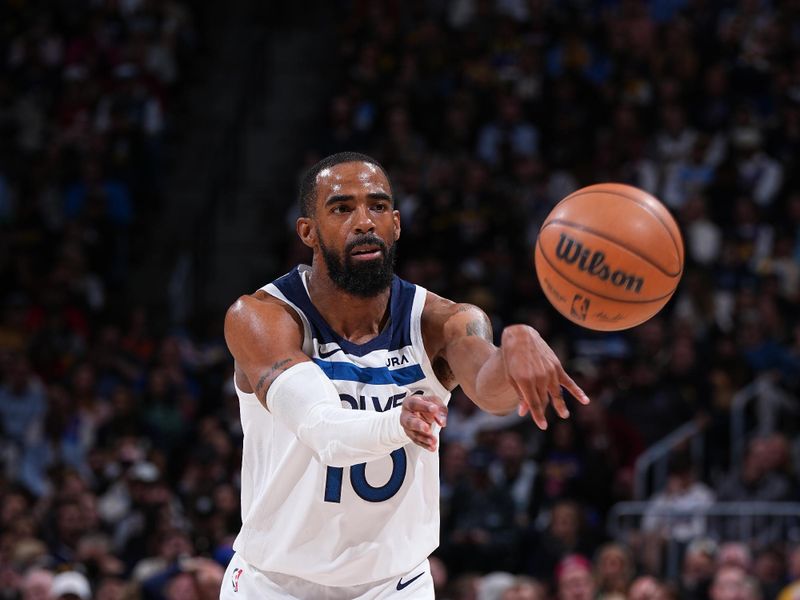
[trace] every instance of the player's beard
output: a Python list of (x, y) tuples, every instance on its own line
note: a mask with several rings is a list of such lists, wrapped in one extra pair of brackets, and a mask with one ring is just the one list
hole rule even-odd
[[(375, 296), (388, 288), (391, 284), (394, 273), (396, 242), (387, 247), (381, 239), (373, 235), (365, 235), (353, 240), (345, 247), (343, 255), (340, 255), (325, 245), (318, 230), (317, 234), (321, 251), (330, 277), (336, 286), (352, 295), (366, 298)], [(380, 246), (381, 258), (368, 261), (353, 261), (351, 254), (352, 249), (361, 244), (368, 244)]]

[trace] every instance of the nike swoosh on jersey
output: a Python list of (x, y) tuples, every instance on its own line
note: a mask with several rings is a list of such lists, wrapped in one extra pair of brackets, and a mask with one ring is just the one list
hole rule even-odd
[(424, 571), (409, 580), (405, 582), (402, 581), (402, 577), (398, 582), (396, 588), (399, 592), (405, 588), (421, 577), (425, 573)]
[(341, 351), (341, 348), (337, 348), (329, 352), (325, 353), (324, 353), (320, 351), (318, 355), (319, 358), (323, 359), (329, 357), (334, 354)]

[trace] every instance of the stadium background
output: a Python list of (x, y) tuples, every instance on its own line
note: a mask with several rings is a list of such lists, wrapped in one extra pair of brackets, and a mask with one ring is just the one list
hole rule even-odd
[[(403, 220), (398, 273), (447, 297), (482, 306), (498, 331), (511, 322), (530, 322), (547, 339), (595, 402), (542, 434), (524, 419), (486, 417), (456, 391), (442, 445), (442, 544), (434, 564), (439, 598), (466, 599), (637, 597), (629, 584), (636, 576), (655, 575), (661, 598), (707, 599), (710, 581), (726, 569), (738, 592), (716, 598), (772, 599), (800, 576), (798, 397), (800, 382), (800, 189), (797, 184), (800, 119), (800, 2), (672, 0), (398, 0), (274, 3), (240, 0), (218, 3), (178, 0), (9, 0), (0, 8), (0, 599), (47, 598), (49, 587), (103, 600), (215, 598), (237, 527), (241, 430), (220, 323), (229, 302), (308, 258), (293, 233), (295, 190), (301, 171), (328, 153), (349, 149), (373, 154), (388, 168)], [(537, 288), (530, 257), (538, 226), (555, 202), (577, 187), (601, 181), (628, 182), (662, 197), (682, 225), (688, 265), (677, 295), (657, 318), (624, 334), (596, 334), (573, 327), (550, 308)]]

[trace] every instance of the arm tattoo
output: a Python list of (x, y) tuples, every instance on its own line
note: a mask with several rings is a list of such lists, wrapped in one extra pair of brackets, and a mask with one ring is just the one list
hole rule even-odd
[(267, 381), (272, 381), (277, 371), (281, 370), (287, 363), (291, 362), (291, 359), (283, 359), (283, 360), (276, 362), (271, 366), (267, 372), (262, 375), (255, 387), (255, 392), (260, 395)]
[(475, 319), (466, 324), (466, 336), (478, 336), (491, 341), (492, 339), (492, 332), (491, 327), (486, 318), (481, 319)]

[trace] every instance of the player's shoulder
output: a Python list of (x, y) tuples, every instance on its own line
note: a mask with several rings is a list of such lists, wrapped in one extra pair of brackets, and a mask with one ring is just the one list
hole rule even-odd
[(467, 303), (460, 303), (438, 295), (428, 290), (422, 316), (422, 322), (423, 328), (427, 329), (429, 333), (442, 332), (450, 319), (455, 316), (460, 316), (483, 319), (487, 318), (485, 312), (477, 306)]
[(262, 330), (267, 329), (274, 333), (302, 330), (302, 323), (295, 310), (282, 300), (262, 290), (259, 290), (251, 294), (242, 295), (228, 308), (225, 318), (225, 327), (226, 333), (233, 333), (243, 330)]
[(441, 321), (443, 323), (454, 311), (457, 303), (447, 298), (443, 297), (426, 289), (426, 295), (425, 302), (422, 313), (422, 319), (423, 323), (433, 323)]
[(443, 323), (456, 314), (467, 313), (485, 314), (483, 310), (475, 305), (467, 303), (460, 303), (438, 295), (428, 290), (426, 294), (426, 299), (423, 311), (423, 319), (434, 321), (440, 320)]
[(233, 317), (248, 316), (253, 316), (253, 314), (275, 314), (283, 312), (288, 312), (290, 308), (287, 303), (263, 290), (260, 289), (253, 293), (240, 296), (228, 309), (227, 314)]

